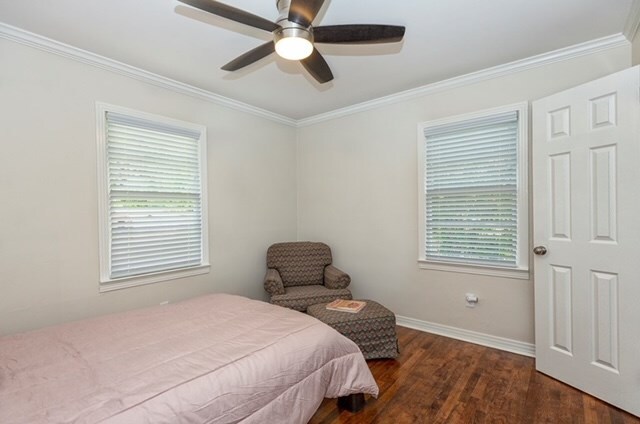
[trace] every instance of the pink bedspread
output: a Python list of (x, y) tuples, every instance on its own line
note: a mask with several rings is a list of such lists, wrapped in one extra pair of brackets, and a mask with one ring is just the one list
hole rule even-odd
[(354, 343), (315, 319), (298, 312), (233, 295), (213, 294), (178, 303), (101, 317), (0, 338), (0, 423), (198, 423), (306, 423), (317, 409), (323, 398), (365, 393), (377, 396), (378, 388), (358, 348)]

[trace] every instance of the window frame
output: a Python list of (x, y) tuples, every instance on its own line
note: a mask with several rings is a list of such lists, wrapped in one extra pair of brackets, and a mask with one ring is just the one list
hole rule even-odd
[[(527, 101), (518, 103), (419, 123), (417, 130), (418, 168), (418, 265), (420, 269), (425, 269), (502, 277), (529, 280), (529, 186), (528, 180), (529, 168), (528, 158), (529, 140), (528, 117), (529, 106)], [(517, 236), (516, 267), (482, 264), (460, 260), (439, 260), (427, 259), (426, 254), (426, 170), (426, 161), (425, 130), (432, 127), (453, 124), (476, 119), (489, 118), (496, 115), (516, 111), (518, 115), (517, 174)]]
[[(207, 178), (207, 140), (206, 127), (202, 125), (101, 102), (96, 102), (97, 161), (99, 240), (99, 259), (100, 265), (99, 292), (105, 292), (209, 273), (210, 269), (209, 256)], [(116, 278), (111, 278), (111, 233), (109, 215), (109, 176), (107, 150), (107, 112), (120, 114), (165, 125), (191, 130), (199, 133), (199, 162), (202, 220), (202, 256), (200, 265)]]

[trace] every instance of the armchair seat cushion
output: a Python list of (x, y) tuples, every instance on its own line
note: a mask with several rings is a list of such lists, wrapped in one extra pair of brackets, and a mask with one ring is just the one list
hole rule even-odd
[(328, 303), (336, 299), (352, 299), (352, 295), (349, 289), (329, 289), (322, 285), (306, 285), (300, 286), (285, 287), (286, 293), (271, 296), (271, 303), (292, 309), (305, 312), (308, 306), (320, 303)]

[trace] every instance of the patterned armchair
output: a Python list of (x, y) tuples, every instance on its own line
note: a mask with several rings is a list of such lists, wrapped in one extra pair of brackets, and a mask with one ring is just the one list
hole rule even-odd
[(264, 281), (264, 287), (271, 297), (271, 303), (299, 311), (305, 311), (309, 305), (330, 302), (336, 299), (352, 299), (352, 293), (346, 288), (350, 283), (350, 276), (332, 265), (331, 249), (326, 244), (315, 242), (287, 242), (285, 243), (277, 243), (269, 247), (267, 254), (267, 265), (268, 269)]

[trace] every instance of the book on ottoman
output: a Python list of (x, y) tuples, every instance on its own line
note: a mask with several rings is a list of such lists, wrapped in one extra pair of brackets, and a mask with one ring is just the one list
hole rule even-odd
[(326, 309), (331, 310), (353, 313), (357, 313), (366, 306), (366, 302), (353, 300), (336, 299), (326, 305)]

